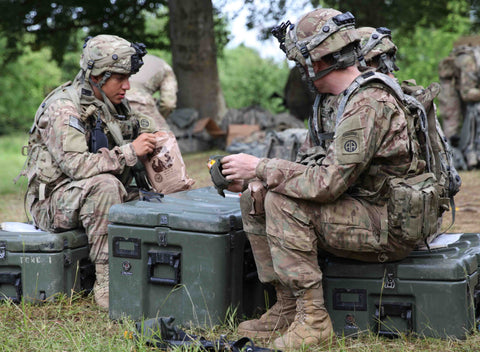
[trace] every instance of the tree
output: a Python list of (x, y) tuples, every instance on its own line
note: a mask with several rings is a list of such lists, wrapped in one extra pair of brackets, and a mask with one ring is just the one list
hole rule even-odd
[[(60, 2), (41, 0), (35, 2), (27, 1), (4, 0), (0, 2), (0, 9), (4, 17), (0, 23), (0, 33), (6, 39), (4, 62), (10, 61), (21, 52), (26, 43), (35, 49), (47, 46), (52, 48), (52, 56), (57, 62), (61, 63), (66, 52), (78, 50), (79, 30), (84, 36), (102, 33), (118, 35), (132, 41), (142, 41), (149, 47), (163, 49), (171, 44), (173, 59), (173, 68), (179, 79), (179, 107), (193, 107), (198, 109), (202, 116), (209, 116), (218, 119), (225, 112), (225, 104), (219, 82), (216, 58), (215, 34), (223, 45), (225, 44), (225, 26), (219, 26), (220, 30), (215, 33), (213, 15), (214, 11), (211, 0), (192, 1), (186, 0), (168, 2), (169, 14), (166, 10), (167, 0), (100, 0), (95, 2), (78, 0), (67, 0)], [(152, 15), (170, 18), (170, 38), (168, 38), (168, 21), (162, 21), (164, 32), (153, 33), (145, 25), (146, 16)], [(30, 34), (31, 41), (25, 41), (26, 34)]]
[[(72, 0), (57, 1), (45, 0), (30, 1), (2, 0), (0, 4), (0, 12), (2, 16), (0, 23), (0, 33), (7, 41), (8, 59), (18, 55), (26, 44), (30, 46), (35, 50), (46, 46), (52, 48), (52, 56), (60, 64), (65, 53), (71, 50), (77, 50), (77, 34), (80, 29), (85, 35), (108, 34), (115, 34), (133, 41), (143, 41), (149, 44), (160, 44), (156, 38), (145, 33), (144, 22), (145, 24), (144, 10), (155, 11), (166, 4), (166, 0), (102, 0), (94, 1)], [(31, 33), (34, 39), (30, 41), (25, 41), (25, 33)]]
[[(36, 50), (46, 46), (52, 48), (52, 57), (60, 63), (65, 53), (77, 49), (78, 33), (94, 35), (99, 33), (116, 34), (132, 41), (143, 41), (148, 46), (160, 49), (168, 45), (167, 20), (163, 21), (164, 31), (153, 33), (145, 28), (146, 11), (157, 16), (168, 16), (173, 58), (173, 67), (179, 78), (179, 107), (194, 107), (200, 110), (202, 116), (209, 116), (218, 119), (222, 114), (225, 108), (218, 78), (214, 32), (214, 22), (212, 0), (101, 0), (95, 2), (80, 0), (65, 0), (56, 2), (47, 0), (0, 0), (0, 10), (2, 17), (0, 24), (0, 42), (5, 40), (4, 51), (0, 57), (0, 66), (10, 62), (27, 44)], [(343, 11), (349, 10), (357, 17), (357, 26), (387, 26), (397, 31), (397, 35), (408, 35), (418, 26), (425, 28), (440, 28), (450, 15), (451, 5), (457, 3), (467, 4), (461, 15), (471, 20), (470, 28), (474, 30), (479, 22), (477, 14), (480, 3), (475, 0), (394, 0), (372, 0), (368, 2), (357, 0), (269, 0), (267, 6), (265, 1), (255, 0), (242, 0), (250, 13), (248, 25), (263, 28), (265, 35), (269, 35), (270, 29), (284, 18), (287, 9), (294, 8), (300, 9), (306, 4), (330, 6)], [(170, 12), (161, 11), (168, 6)], [(225, 0), (215, 0), (221, 5)], [(457, 33), (452, 26), (451, 33)]]
[(218, 122), (226, 111), (225, 101), (221, 90), (216, 59), (216, 46), (214, 38), (213, 9), (211, 0), (198, 0), (194, 1), (184, 0), (169, 0), (170, 20), (170, 32), (173, 67), (179, 84), (178, 101), (178, 106), (196, 108), (200, 113), (200, 117), (210, 117)]

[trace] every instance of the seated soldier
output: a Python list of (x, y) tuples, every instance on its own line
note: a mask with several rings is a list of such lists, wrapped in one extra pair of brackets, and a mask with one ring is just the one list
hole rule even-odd
[(108, 284), (108, 243), (107, 239), (108, 211), (112, 205), (138, 197), (138, 189), (129, 188), (133, 175), (133, 169), (140, 160), (155, 149), (157, 136), (163, 134), (152, 119), (147, 116), (133, 114), (125, 100), (126, 91), (130, 88), (129, 75), (136, 73), (143, 64), (142, 59), (146, 52), (143, 44), (130, 42), (117, 36), (109, 35), (99, 35), (86, 40), (80, 60), (80, 71), (74, 80), (55, 89), (38, 108), (33, 126), (30, 132), (28, 162), (24, 173), (28, 178), (27, 203), (35, 225), (45, 231), (58, 232), (80, 227), (85, 229), (90, 245), (90, 259), (95, 264), (96, 276), (94, 287), (95, 300), (100, 307), (108, 308), (109, 299)]

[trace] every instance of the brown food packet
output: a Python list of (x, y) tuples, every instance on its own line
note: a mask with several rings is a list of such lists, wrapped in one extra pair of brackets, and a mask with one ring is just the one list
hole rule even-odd
[(144, 163), (149, 181), (154, 191), (159, 193), (168, 194), (190, 189), (195, 182), (194, 180), (188, 177), (185, 166), (177, 141), (173, 132), (167, 132), (159, 138), (157, 135), (156, 149), (149, 155)]

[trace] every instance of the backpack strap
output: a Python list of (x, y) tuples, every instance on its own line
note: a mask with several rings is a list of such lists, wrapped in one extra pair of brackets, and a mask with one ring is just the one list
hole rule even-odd
[[(392, 92), (394, 96), (401, 105), (411, 112), (414, 108), (419, 116), (421, 130), (426, 142), (424, 148), (425, 148), (424, 152), (426, 156), (426, 161), (428, 173), (431, 171), (431, 166), (430, 161), (431, 155), (430, 151), (431, 147), (428, 134), (428, 125), (427, 116), (423, 105), (414, 98), (414, 97), (404, 94), (398, 82), (389, 76), (375, 71), (367, 71), (358, 76), (347, 89), (343, 94), (344, 95), (339, 105), (336, 118), (336, 125), (338, 125), (348, 102), (353, 93), (368, 83), (376, 81), (384, 84)], [(412, 149), (413, 157), (409, 173), (414, 173), (419, 162), (419, 156), (420, 154), (415, 143), (411, 143)], [(414, 127), (409, 124), (409, 135), (415, 134)]]
[(317, 94), (314, 102), (313, 109), (313, 113), (308, 120), (309, 132), (312, 140), (315, 145), (325, 147), (325, 141), (332, 140), (334, 136), (334, 132), (324, 132), (323, 125), (318, 124), (323, 122), (319, 112), (320, 106), (324, 100), (324, 95), (320, 94)]

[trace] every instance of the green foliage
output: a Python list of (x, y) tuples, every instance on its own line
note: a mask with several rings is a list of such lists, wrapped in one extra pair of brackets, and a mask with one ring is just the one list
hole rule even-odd
[(26, 180), (23, 176), (15, 185), (13, 181), (17, 176), (23, 167), (26, 157), (22, 155), (22, 147), (27, 144), (27, 133), (22, 134), (17, 134), (0, 137), (0, 154), (3, 156), (0, 159), (0, 170), (2, 170), (2, 176), (0, 179), (0, 195), (21, 191), (23, 192), (26, 188)]
[(35, 1), (0, 1), (0, 10), (2, 14), (2, 21), (0, 21), (0, 32), (7, 40), (9, 50), (8, 54), (16, 55), (25, 48), (17, 43), (22, 42), (25, 33), (32, 33), (35, 39), (29, 43), (31, 47), (37, 49), (47, 46), (52, 48), (53, 58), (61, 64), (64, 54), (76, 48), (77, 42), (75, 36), (79, 29), (87, 28), (90, 35), (95, 35), (101, 33), (118, 35), (132, 41), (138, 41), (142, 40), (148, 45), (161, 45), (162, 42), (157, 40), (158, 36), (145, 34), (145, 19), (143, 13), (144, 9), (153, 12), (167, 4), (167, 0), (139, 0), (133, 1), (123, 0), (98, 2), (94, 1), (73, 0), (65, 2), (53, 2), (49, 0), (39, 0)]
[(244, 46), (240, 46), (234, 49), (227, 49), (223, 58), (219, 60), (218, 65), (221, 84), (228, 108), (240, 108), (254, 105), (258, 105), (275, 113), (283, 111), (285, 107), (281, 106), (282, 99), (273, 97), (275, 93), (283, 96), (283, 91), (289, 72), (286, 62), (279, 64), (270, 59), (262, 59), (255, 50)]
[(438, 65), (441, 60), (449, 54), (452, 49), (454, 42), (462, 35), (468, 34), (471, 25), (469, 17), (466, 15), (468, 8), (466, 1), (449, 1), (447, 4), (447, 9), (449, 13), (441, 27), (435, 28), (428, 26), (424, 20), (410, 32), (408, 36), (404, 35), (397, 35), (394, 31), (393, 39), (399, 49), (397, 56), (397, 65), (400, 69), (396, 75), (400, 81), (413, 78), (420, 84), (427, 87), (432, 81), (438, 81)]
[[(48, 49), (43, 49), (37, 52), (26, 49), (25, 53), (19, 57), (17, 61), (8, 63), (4, 66), (0, 83), (0, 124), (2, 128), (0, 131), (0, 135), (10, 133), (14, 131), (27, 131), (31, 125), (36, 110), (46, 94), (61, 83), (61, 72), (57, 65), (51, 60), (51, 56)], [(0, 46), (0, 55), (3, 50)]]
[(446, 32), (440, 29), (417, 27), (411, 34), (411, 38), (393, 38), (399, 49), (397, 56), (397, 66), (401, 69), (395, 74), (399, 81), (414, 78), (419, 85), (427, 86), (434, 81), (438, 81), (438, 65), (441, 60), (448, 55), (452, 48), (453, 42), (458, 38), (457, 34)]
[[(462, 0), (438, 0), (434, 1), (430, 0), (371, 0), (367, 2), (360, 2), (357, 0), (321, 0), (322, 7), (331, 7), (343, 11), (351, 11), (356, 19), (356, 23), (358, 27), (368, 26), (373, 27), (378, 27), (382, 26), (397, 30), (400, 35), (410, 36), (412, 32), (417, 26), (439, 28), (443, 27), (445, 23), (449, 21), (449, 17), (461, 10), (463, 16), (467, 17), (471, 14), (472, 25), (475, 23), (480, 4), (478, 1)], [(311, 0), (312, 4), (317, 1)]]

